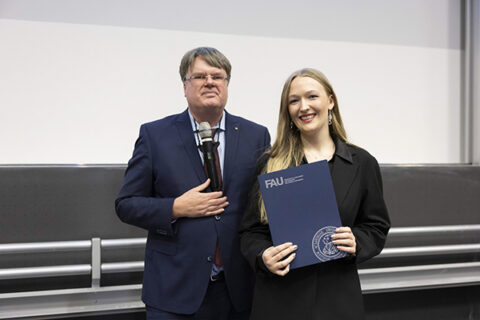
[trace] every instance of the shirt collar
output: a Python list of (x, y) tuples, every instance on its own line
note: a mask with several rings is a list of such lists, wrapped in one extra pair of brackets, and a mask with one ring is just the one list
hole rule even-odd
[(346, 143), (342, 140), (338, 138), (334, 138), (335, 147), (335, 155), (336, 155), (347, 161), (351, 163), (353, 163), (353, 160), (352, 155)]
[[(211, 128), (213, 129), (220, 128), (220, 131), (225, 131), (225, 109), (222, 113), (222, 116), (219, 125), (218, 123)], [(199, 124), (194, 118), (191, 113), (189, 109), (187, 109), (191, 124), (192, 128), (192, 132), (193, 130), (194, 132), (198, 130)]]

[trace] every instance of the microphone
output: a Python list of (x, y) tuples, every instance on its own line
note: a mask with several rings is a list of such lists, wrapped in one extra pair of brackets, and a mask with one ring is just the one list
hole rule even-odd
[(215, 151), (216, 145), (212, 139), (212, 130), (210, 124), (207, 122), (201, 122), (199, 125), (199, 134), (201, 141), (201, 150), (204, 156), (204, 161), (207, 171), (207, 176), (211, 180), (210, 185), (211, 191), (220, 191), (220, 186), (219, 177), (216, 166), (216, 155)]

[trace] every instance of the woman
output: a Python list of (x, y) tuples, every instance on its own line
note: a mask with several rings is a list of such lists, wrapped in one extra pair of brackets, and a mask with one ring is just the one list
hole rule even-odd
[(321, 160), (327, 160), (331, 174), (342, 224), (332, 236), (332, 243), (340, 250), (351, 254), (345, 258), (292, 270), (288, 266), (295, 257), (296, 244), (289, 243), (273, 246), (267, 218), (257, 181), (253, 188), (249, 206), (243, 218), (241, 228), (241, 250), (256, 274), (256, 282), (251, 319), (362, 319), (364, 311), (361, 290), (356, 265), (382, 252), (390, 223), (382, 192), (382, 181), (377, 161), (367, 151), (348, 143), (340, 114), (336, 95), (327, 78), (320, 72), (314, 69), (303, 69), (293, 73), (286, 81), (282, 92), (277, 137), (272, 149), (260, 158), (256, 174), (275, 171)]

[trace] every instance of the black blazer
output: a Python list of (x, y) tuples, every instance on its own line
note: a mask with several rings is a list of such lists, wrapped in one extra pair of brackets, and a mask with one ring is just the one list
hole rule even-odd
[[(351, 227), (357, 241), (357, 252), (355, 256), (292, 270), (284, 278), (269, 272), (263, 264), (260, 254), (273, 244), (268, 226), (260, 222), (257, 202), (258, 198), (258, 182), (253, 186), (249, 205), (242, 221), (240, 230), (242, 253), (256, 273), (256, 281), (251, 319), (364, 319), (363, 303), (361, 289), (357, 271), (357, 264), (379, 254), (383, 248), (390, 225), (387, 209), (383, 197), (381, 174), (376, 159), (363, 149), (337, 140), (333, 169), (331, 173), (342, 224)], [(267, 157), (262, 157), (256, 172), (259, 173), (266, 163)]]

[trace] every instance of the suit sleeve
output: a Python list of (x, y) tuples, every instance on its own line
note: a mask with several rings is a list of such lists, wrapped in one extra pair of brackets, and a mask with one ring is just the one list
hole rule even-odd
[(240, 244), (242, 253), (253, 270), (256, 272), (268, 271), (259, 257), (264, 250), (273, 245), (268, 224), (264, 224), (260, 221), (260, 217), (258, 205), (259, 193), (259, 185), (256, 177), (261, 171), (266, 162), (266, 157), (262, 156), (259, 161), (250, 193), (247, 208), (244, 214), (241, 222), (239, 231), (240, 235)]
[(165, 235), (174, 235), (171, 221), (174, 198), (163, 198), (155, 197), (153, 182), (154, 181), (148, 133), (144, 125), (141, 126), (139, 136), (135, 144), (133, 155), (129, 162), (125, 175), (123, 184), (115, 203), (116, 213), (123, 222), (130, 224)]
[(262, 151), (265, 151), (271, 147), (271, 138), (268, 130), (266, 129), (265, 128), (264, 137), (264, 150)]
[(387, 208), (383, 196), (383, 188), (381, 175), (378, 163), (371, 155), (362, 166), (362, 183), (365, 187), (358, 214), (352, 229), (356, 239), (357, 245), (356, 262), (360, 263), (373, 257), (381, 252), (384, 247), (390, 224)]

